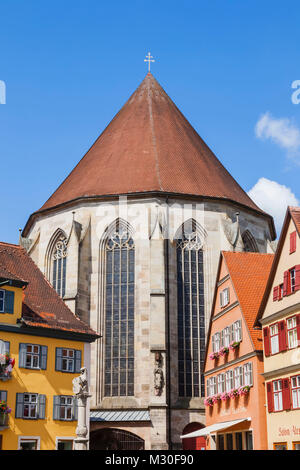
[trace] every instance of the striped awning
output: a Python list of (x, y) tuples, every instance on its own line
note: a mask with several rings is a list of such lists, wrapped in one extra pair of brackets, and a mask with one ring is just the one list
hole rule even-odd
[(107, 422), (114, 422), (145, 421), (150, 421), (150, 414), (148, 410), (121, 410), (123, 411), (115, 410), (111, 410), (107, 411), (90, 411), (90, 421)]

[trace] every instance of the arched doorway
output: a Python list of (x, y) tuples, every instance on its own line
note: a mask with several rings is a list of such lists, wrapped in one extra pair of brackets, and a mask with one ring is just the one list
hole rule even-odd
[[(183, 450), (205, 450), (206, 448), (206, 440), (205, 436), (200, 436), (202, 437), (198, 437), (182, 439), (182, 446)], [(187, 424), (183, 430), (182, 435), (188, 434), (201, 429), (205, 426), (200, 423), (194, 422)]]
[(144, 440), (138, 436), (130, 432), (118, 429), (110, 428), (105, 428), (97, 431), (91, 432), (90, 437), (90, 450), (144, 450)]

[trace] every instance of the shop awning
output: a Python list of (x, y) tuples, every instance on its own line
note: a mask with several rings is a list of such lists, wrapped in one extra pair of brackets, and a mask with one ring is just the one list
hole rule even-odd
[(199, 430), (195, 431), (191, 433), (180, 436), (181, 439), (187, 438), (191, 438), (196, 437), (205, 436), (210, 434), (230, 427), (245, 421), (251, 421), (251, 418), (245, 418), (243, 419), (238, 419), (236, 420), (219, 423), (217, 423)]

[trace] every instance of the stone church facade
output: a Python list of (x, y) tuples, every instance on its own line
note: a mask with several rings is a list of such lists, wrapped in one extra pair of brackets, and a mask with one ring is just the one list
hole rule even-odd
[(206, 336), (220, 250), (272, 252), (272, 243), (276, 235), (272, 218), (259, 209), (229, 174), (198, 135), (150, 73), (75, 168), (40, 210), (31, 215), (23, 231), (20, 241), (73, 312), (102, 336), (92, 347), (89, 371), (91, 384), (90, 423), (91, 448), (158, 449), (181, 448), (180, 434), (205, 426), (203, 365)]

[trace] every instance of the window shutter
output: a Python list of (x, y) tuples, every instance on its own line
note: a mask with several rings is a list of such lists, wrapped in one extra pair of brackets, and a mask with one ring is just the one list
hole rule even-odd
[(13, 291), (7, 291), (6, 289), (5, 294), (5, 313), (13, 314), (14, 312), (14, 295), (15, 295)]
[(54, 396), (53, 399), (53, 419), (56, 420), (60, 420), (60, 396)]
[(41, 346), (40, 359), (40, 367), (42, 370), (46, 370), (47, 366), (47, 353), (48, 347), (46, 346)]
[(253, 385), (253, 375), (252, 362), (248, 363), (249, 365), (249, 378), (250, 384), (248, 385)]
[(295, 291), (300, 290), (300, 265), (296, 265), (295, 268)]
[(81, 352), (80, 350), (76, 350), (75, 353), (75, 371), (73, 372), (78, 373), (79, 373), (81, 368)]
[(19, 348), (19, 367), (21, 368), (25, 368), (26, 366), (26, 355), (27, 345), (23, 343), (20, 343)]
[(273, 301), (277, 301), (279, 296), (279, 286), (275, 286), (273, 289)]
[(221, 291), (220, 294), (220, 306), (223, 307), (223, 291)]
[(299, 313), (296, 317), (297, 334), (298, 346), (300, 346), (300, 315)]
[(286, 327), (286, 325), (285, 320), (283, 320), (278, 322), (279, 343), (279, 352), (284, 351), (287, 349)]
[(270, 356), (270, 334), (269, 327), (265, 327), (264, 329), (263, 327), (263, 331), (264, 347), (264, 352), (266, 357)]
[(270, 413), (274, 411), (273, 391), (273, 386), (272, 382), (269, 382), (266, 384), (267, 388), (267, 396), (268, 408), (268, 412)]
[(38, 419), (45, 419), (45, 415), (46, 399), (46, 395), (39, 395), (38, 398)]
[(292, 253), (296, 251), (296, 231), (295, 231), (291, 233), (290, 234), (290, 253)]
[(222, 348), (224, 345), (224, 330), (221, 330), (221, 337), (220, 344)]
[(238, 323), (239, 339), (241, 342), (242, 340), (242, 324), (241, 320), (238, 320), (237, 324)]
[(0, 401), (4, 401), (6, 404), (7, 400), (7, 391), (1, 391), (0, 389)]
[(286, 379), (282, 379), (282, 392), (283, 408), (284, 410), (288, 410), (291, 409), (291, 405), (290, 388), (290, 382), (288, 378), (284, 378)]
[(232, 323), (229, 328), (230, 334), (230, 342), (234, 341), (234, 326)]
[(76, 421), (78, 420), (78, 402), (77, 397), (73, 397), (73, 409), (72, 418), (75, 422)]
[(288, 283), (289, 275), (289, 271), (285, 271), (284, 274), (283, 292), (283, 296), (289, 295), (288, 294)]
[(56, 353), (55, 370), (57, 371), (61, 371), (62, 369), (62, 348), (56, 348)]
[(23, 393), (16, 393), (16, 403), (15, 414), (15, 418), (23, 418), (23, 407), (24, 397)]
[(216, 351), (215, 342), (215, 335), (212, 335), (212, 349), (214, 353)]

